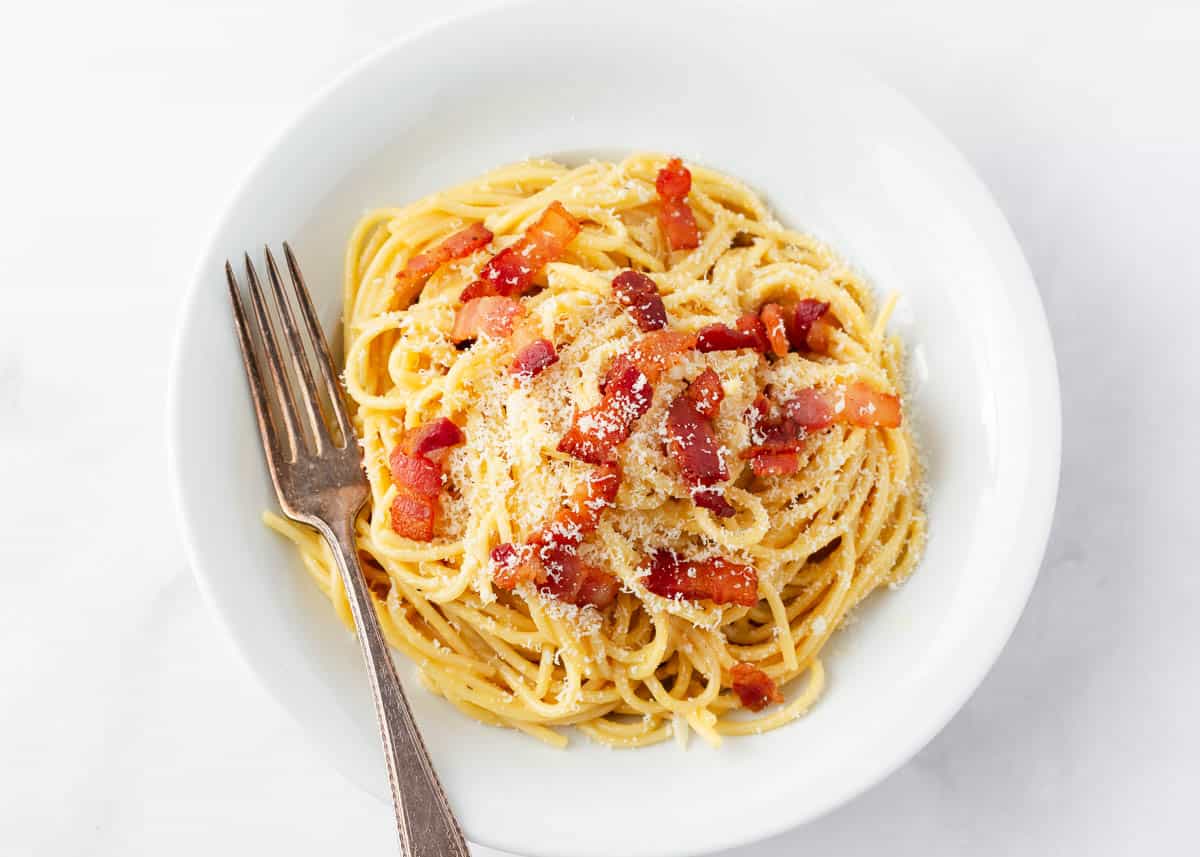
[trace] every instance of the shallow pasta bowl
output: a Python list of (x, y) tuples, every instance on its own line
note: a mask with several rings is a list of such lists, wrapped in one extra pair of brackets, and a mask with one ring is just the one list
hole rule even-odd
[[(635, 17), (582, 3), (528, 5), (455, 21), (379, 52), (320, 94), (260, 160), (235, 195), (202, 257), (180, 323), (169, 401), (170, 458), (184, 541), (201, 586), (253, 670), (352, 781), (382, 798), (387, 794), (370, 703), (355, 644), (300, 566), (290, 546), (259, 523), (259, 513), (275, 504), (247, 402), (222, 279), (222, 265), (246, 246), (289, 239), (296, 248), (328, 330), (339, 314), (342, 246), (363, 209), (406, 202), (524, 156), (617, 157), (641, 148), (672, 152), (739, 177), (760, 192), (785, 222), (827, 240), (880, 290), (904, 294), (893, 322), (910, 347), (911, 415), (928, 467), (930, 542), (923, 562), (903, 588), (874, 594), (826, 650), (827, 693), (807, 716), (773, 733), (728, 740), (721, 749), (668, 745), (614, 752), (575, 736), (568, 751), (550, 749), (521, 734), (480, 725), (420, 688), (412, 665), (401, 660), (401, 673), (436, 765), (471, 840), (515, 853), (560, 857), (686, 855), (733, 846), (801, 824), (858, 794), (903, 763), (941, 729), (977, 686), (1007, 640), (1034, 583), (1052, 516), (1059, 463), (1059, 403), (1053, 354), (1037, 290), (1004, 218), (960, 155), (899, 95), (844, 64), (794, 49), (805, 40), (799, 13), (777, 10), (770, 28), (750, 28), (722, 12), (639, 9)], [(663, 51), (663, 32), (687, 52)]]

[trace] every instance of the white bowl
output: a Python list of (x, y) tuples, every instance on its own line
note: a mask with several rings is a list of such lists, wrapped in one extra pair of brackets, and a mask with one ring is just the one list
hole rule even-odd
[(730, 740), (717, 752), (701, 745), (610, 752), (577, 737), (567, 751), (554, 751), (521, 734), (478, 725), (420, 687), (406, 661), (400, 671), (438, 769), (471, 840), (513, 852), (551, 857), (659, 857), (702, 853), (759, 839), (810, 819), (855, 796), (903, 763), (941, 729), (977, 686), (1007, 640), (1035, 580), (1053, 511), (1059, 462), (1060, 416), (1054, 356), (1036, 288), (1005, 220), (960, 155), (917, 112), (887, 87), (806, 45), (802, 13), (780, 9), (768, 26), (752, 26), (736, 15), (694, 9), (682, 15), (650, 4), (622, 13), (606, 4), (531, 4), (456, 21), (379, 52), (320, 94), (249, 173), (203, 254), (181, 319), (169, 398), (170, 457), (186, 548), (200, 584), (256, 674), (354, 782), (387, 799), (377, 734), (357, 646), (303, 571), (289, 545), (258, 523), (261, 509), (275, 507), (253, 422), (222, 275), (224, 259), (289, 238), (296, 247), (327, 326), (337, 317), (343, 241), (365, 208), (402, 203), (525, 156), (616, 156), (641, 148), (673, 152), (736, 175), (758, 189), (785, 221), (830, 241), (882, 290), (904, 293), (895, 322), (911, 346), (912, 414), (928, 465), (930, 542), (920, 568), (902, 589), (876, 593), (829, 648), (827, 694), (807, 717), (771, 734)]

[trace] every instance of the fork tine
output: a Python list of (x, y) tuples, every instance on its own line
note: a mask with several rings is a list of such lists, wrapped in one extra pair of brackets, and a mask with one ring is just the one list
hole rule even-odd
[(245, 265), (248, 276), (253, 309), (257, 328), (263, 342), (269, 368), (274, 384), (277, 402), (287, 437), (291, 458), (295, 459), (300, 449), (300, 439), (297, 427), (297, 416), (290, 381), (282, 364), (278, 346), (259, 280), (248, 252), (245, 256)]
[(330, 351), (297, 260), (289, 244), (285, 240), (283, 247), (292, 282), (308, 331), (310, 340), (317, 354), (317, 359), (337, 422), (342, 433), (344, 444), (349, 445), (354, 435), (334, 368)]
[(279, 435), (273, 423), (266, 391), (262, 378), (239, 287), (231, 264), (226, 261), (226, 275), (234, 311), (237, 333), (262, 442), (272, 473), (287, 459), (280, 445)]
[(326, 446), (332, 446), (332, 440), (321, 413), (319, 395), (293, 313), (290, 302), (284, 292), (279, 269), (269, 246), (264, 246), (269, 277), (276, 303), (281, 315), (288, 346), (286, 350), (298, 378), (304, 414), (312, 431), (316, 453), (320, 454)]

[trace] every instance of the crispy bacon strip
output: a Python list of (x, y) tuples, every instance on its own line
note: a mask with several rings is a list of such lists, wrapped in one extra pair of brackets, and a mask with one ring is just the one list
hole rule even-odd
[(457, 312), (451, 337), (456, 343), (476, 339), (481, 332), (499, 338), (508, 337), (510, 348), (515, 356), (508, 371), (520, 380), (529, 380), (558, 360), (554, 343), (542, 337), (537, 325), (523, 320), (526, 310), (515, 298), (490, 295), (470, 299)]
[(693, 211), (685, 198), (691, 189), (692, 179), (690, 171), (683, 166), (681, 159), (673, 157), (657, 174), (655, 183), (660, 202), (658, 217), (660, 228), (671, 250), (693, 249), (699, 246), (700, 234)]
[(475, 223), (450, 236), (435, 247), (411, 258), (397, 276), (395, 287), (399, 294), (409, 294), (421, 287), (438, 268), (451, 261), (464, 258), (485, 247), (491, 242), (493, 235), (482, 223)]
[(762, 421), (752, 433), (752, 439), (756, 443), (741, 454), (741, 458), (752, 458), (757, 455), (768, 453), (798, 453), (804, 446), (803, 426), (788, 417), (783, 419), (769, 419)]
[(802, 391), (786, 403), (786, 411), (789, 418), (807, 430), (822, 430), (834, 425), (839, 399), (837, 392), (829, 389), (811, 388)]
[(737, 604), (750, 607), (757, 603), (758, 576), (755, 567), (735, 563), (720, 557), (691, 561), (683, 559), (669, 551), (658, 551), (651, 557), (647, 574), (640, 579), (647, 590), (662, 597), (692, 600), (708, 599), (718, 604)]
[(788, 475), (796, 473), (799, 469), (800, 462), (798, 454), (794, 452), (761, 452), (750, 457), (750, 462), (753, 473), (758, 476)]
[(614, 463), (597, 468), (586, 482), (576, 490), (550, 521), (538, 530), (527, 543), (519, 547), (503, 543), (492, 550), (493, 579), (500, 588), (510, 589), (521, 583), (532, 582), (558, 600), (578, 606), (592, 605), (602, 609), (612, 603), (619, 589), (619, 581), (611, 574), (581, 561), (576, 552), (586, 535), (595, 530), (604, 511), (614, 505), (621, 478), (619, 469)]
[(573, 603), (578, 606), (591, 605), (603, 610), (614, 602), (620, 590), (620, 581), (616, 576), (601, 569), (581, 563), (583, 572), (581, 583)]
[(686, 394), (695, 404), (701, 415), (710, 419), (718, 413), (720, 405), (724, 398), (724, 390), (718, 375), (710, 368), (706, 368), (696, 379), (691, 382), (686, 390)]
[(765, 395), (759, 393), (751, 406), (744, 415), (750, 430), (751, 446), (741, 454), (741, 458), (749, 458), (766, 453), (775, 453), (798, 452), (804, 445), (804, 432), (801, 425), (790, 417), (776, 418), (771, 417), (770, 404)]
[(595, 530), (604, 511), (614, 505), (621, 480), (620, 469), (615, 463), (599, 465), (584, 484), (580, 486), (555, 514), (552, 520), (538, 531), (530, 541), (537, 546), (578, 547), (586, 535)]
[(709, 486), (728, 479), (728, 471), (719, 453), (719, 446), (711, 422), (701, 414), (694, 401), (684, 394), (674, 401), (668, 413), (666, 425), (669, 452), (680, 468), (684, 480), (690, 487)]
[(790, 344), (785, 323), (785, 309), (778, 304), (768, 303), (760, 310), (760, 317), (764, 327), (771, 351), (778, 357), (782, 357), (788, 352)]
[(554, 344), (545, 338), (539, 338), (521, 347), (517, 352), (509, 369), (510, 374), (516, 375), (519, 380), (529, 380), (557, 361), (558, 357)]
[(524, 582), (531, 582), (535, 579), (537, 570), (535, 566), (525, 561), (531, 552), (527, 549), (521, 549), (511, 543), (503, 543), (491, 549), (490, 556), (494, 582), (503, 589), (511, 589)]
[(823, 317), (830, 307), (828, 303), (811, 299), (805, 299), (794, 305), (790, 305), (784, 308), (784, 320), (787, 337), (791, 347), (799, 351), (815, 350), (808, 341), (809, 335), (815, 323)]
[(784, 701), (783, 697), (775, 683), (765, 672), (750, 664), (738, 663), (731, 670), (733, 692), (738, 696), (743, 707), (755, 712), (760, 711), (772, 703), (778, 704)]
[[(689, 390), (677, 397), (669, 409), (666, 422), (667, 450), (679, 468), (683, 481), (691, 491), (695, 502), (720, 517), (731, 517), (736, 511), (715, 486), (729, 479), (729, 472), (720, 454), (718, 441), (710, 418), (702, 412), (696, 400), (703, 397), (703, 391), (692, 396)], [(705, 409), (715, 412), (715, 405)], [(708, 387), (708, 379), (701, 386)]]
[(844, 389), (846, 419), (853, 425), (863, 427), (880, 427), (895, 428), (901, 426), (902, 418), (900, 401), (897, 396), (880, 392), (861, 382), (853, 382)]
[(494, 338), (504, 338), (512, 332), (515, 322), (525, 314), (525, 309), (516, 299), (498, 296), (487, 296), (470, 300), (457, 311), (450, 339), (457, 343), (477, 338), (483, 332)]
[(719, 487), (698, 487), (691, 490), (693, 502), (698, 506), (705, 508), (719, 517), (731, 517), (736, 514), (736, 510), (728, 501)]
[(900, 426), (902, 419), (899, 397), (877, 391), (861, 381), (842, 386), (810, 388), (802, 391), (786, 403), (785, 408), (788, 417), (807, 430), (820, 430), (837, 423), (869, 428), (874, 427), (896, 428)]
[(817, 353), (826, 354), (832, 349), (834, 333), (838, 330), (838, 326), (833, 320), (831, 314), (826, 314), (813, 323), (806, 336), (806, 342), (809, 350)]
[(640, 370), (651, 385), (656, 384), (664, 373), (677, 364), (684, 354), (696, 346), (696, 336), (666, 329), (649, 333), (643, 337), (628, 351), (617, 356), (610, 367), (602, 384), (602, 389), (607, 388), (608, 380), (632, 366)]
[(442, 470), (439, 461), (449, 448), (462, 442), (464, 438), (460, 428), (448, 418), (440, 418), (407, 431), (389, 457), (391, 476), (398, 490), (391, 507), (391, 526), (395, 533), (417, 541), (430, 541), (433, 537), (442, 485)]
[(451, 447), (463, 442), (464, 436), (458, 425), (448, 418), (442, 417), (428, 422), (406, 432), (397, 448), (409, 455), (430, 457), (436, 461), (441, 453)]
[(748, 409), (742, 414), (750, 429), (752, 440), (759, 426), (765, 424), (770, 419), (770, 403), (763, 392), (759, 392)]
[(513, 296), (527, 291), (533, 284), (534, 277), (550, 262), (556, 261), (564, 255), (566, 248), (581, 230), (581, 224), (557, 201), (553, 201), (537, 220), (528, 227), (522, 238), (493, 257), (481, 270), (479, 279), (464, 290), (461, 300), (465, 301), (488, 295)]
[(406, 453), (401, 447), (397, 447), (391, 454), (389, 462), (393, 481), (403, 492), (425, 498), (436, 498), (441, 491), (442, 483), (442, 471), (438, 463), (425, 456)]
[(626, 364), (615, 375), (610, 370), (600, 404), (588, 410), (575, 413), (571, 425), (558, 444), (557, 449), (580, 460), (595, 464), (611, 461), (615, 456), (616, 447), (629, 436), (633, 423), (649, 409), (653, 395), (653, 388), (643, 372), (636, 365)]
[(716, 323), (707, 326), (698, 331), (696, 349), (703, 353), (726, 350), (734, 350), (748, 348), (763, 352), (767, 351), (770, 346), (765, 326), (757, 314), (749, 313), (738, 319), (733, 329), (722, 323)]
[(437, 509), (437, 499), (430, 499), (401, 492), (395, 496), (390, 511), (391, 527), (397, 534), (416, 541), (432, 541)]
[(613, 293), (618, 302), (629, 311), (641, 331), (648, 332), (664, 328), (667, 323), (665, 307), (656, 284), (645, 274), (633, 270), (622, 272), (612, 282)]
[(589, 605), (602, 609), (610, 605), (615, 599), (620, 587), (619, 580), (613, 575), (603, 570), (585, 563), (573, 551), (553, 551), (550, 557), (541, 561), (544, 574), (537, 582), (539, 590), (560, 601), (581, 607)]
[(558, 444), (558, 450), (586, 462), (597, 464), (613, 459), (617, 446), (629, 436), (633, 423), (643, 415), (650, 406), (653, 396), (653, 384), (694, 345), (694, 337), (671, 330), (661, 330), (648, 333), (628, 351), (617, 356), (604, 377), (601, 403), (593, 408), (575, 413), (570, 427)]
[(771, 418), (770, 405), (764, 394), (759, 393), (751, 407), (747, 410), (745, 417), (749, 425), (751, 446), (741, 453), (741, 458), (750, 460), (752, 470), (757, 476), (786, 475), (797, 472), (799, 468), (799, 452), (804, 446), (804, 430), (798, 423), (787, 417)]

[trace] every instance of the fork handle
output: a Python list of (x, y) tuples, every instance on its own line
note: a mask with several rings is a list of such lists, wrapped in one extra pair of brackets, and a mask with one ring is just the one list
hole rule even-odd
[(381, 732), (395, 812), (402, 857), (469, 857), (467, 845), (431, 763), (397, 675), (382, 633), (369, 590), (358, 560), (351, 520), (319, 527), (330, 544), (344, 582), (364, 659), (367, 666)]

